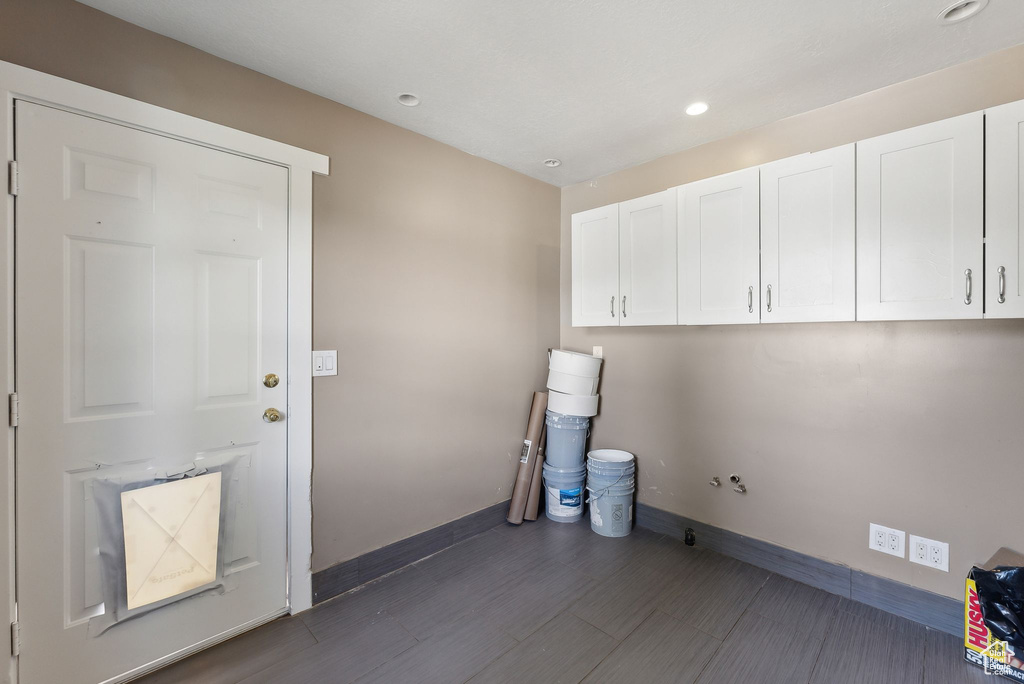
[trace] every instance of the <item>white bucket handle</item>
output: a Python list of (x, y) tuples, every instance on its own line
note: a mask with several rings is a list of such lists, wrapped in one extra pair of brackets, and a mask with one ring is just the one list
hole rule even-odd
[[(587, 488), (588, 493), (592, 495), (587, 498), (586, 503), (589, 503), (604, 496), (610, 489), (619, 483), (625, 475), (625, 471), (623, 471), (615, 482), (600, 490), (600, 494), (593, 496), (595, 490), (593, 490), (588, 487)], [(589, 472), (588, 474), (588, 481), (589, 479)]]

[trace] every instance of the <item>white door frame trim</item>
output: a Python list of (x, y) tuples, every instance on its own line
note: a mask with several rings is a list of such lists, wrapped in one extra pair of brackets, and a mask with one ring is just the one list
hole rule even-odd
[[(311, 565), (312, 539), (311, 479), (312, 471), (312, 175), (329, 173), (329, 157), (0, 60), (0, 98), (5, 109), (0, 117), (0, 139), (4, 148), (3, 167), (4, 209), (0, 214), (0, 385), (5, 393), (14, 393), (14, 220), (15, 198), (7, 192), (10, 183), (8, 162), (15, 160), (14, 103), (18, 99), (42, 104), (286, 167), (289, 171), (288, 250), (288, 407), (288, 609), (294, 614), (312, 606)], [(15, 583), (15, 429), (8, 429), (6, 440), (0, 440), (0, 531), (0, 593), (5, 593), (11, 622), (17, 621)], [(8, 665), (0, 668), (0, 682), (17, 682), (17, 666), (8, 639), (0, 639), (8, 644)]]

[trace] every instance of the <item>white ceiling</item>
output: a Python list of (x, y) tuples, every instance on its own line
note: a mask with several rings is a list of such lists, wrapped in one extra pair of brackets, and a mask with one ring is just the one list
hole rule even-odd
[[(935, 17), (951, 0), (575, 0), (78, 0), (100, 10), (539, 179), (563, 187), (1024, 42), (1024, 0), (992, 0), (978, 16), (953, 26), (939, 26)], [(683, 114), (686, 104), (705, 99), (712, 108), (700, 118)], [(395, 97), (404, 91), (417, 94), (423, 103), (414, 109), (399, 105)], [(562, 167), (551, 169), (541, 163), (550, 156), (562, 159)]]

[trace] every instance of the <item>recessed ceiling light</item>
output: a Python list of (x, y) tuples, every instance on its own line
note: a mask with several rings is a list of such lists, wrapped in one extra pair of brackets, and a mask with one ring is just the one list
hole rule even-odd
[(937, 18), (938, 22), (946, 25), (958, 23), (974, 16), (986, 7), (988, 0), (962, 0), (949, 6), (940, 13)]
[(553, 168), (557, 167), (561, 165), (561, 161), (553, 158), (548, 159), (544, 160), (543, 164), (548, 167)]
[(692, 116), (696, 116), (704, 113), (708, 110), (709, 106), (706, 102), (694, 102), (688, 106), (685, 110), (686, 114)]
[(414, 107), (420, 104), (420, 99), (416, 95), (409, 93), (403, 93), (398, 96), (398, 102), (403, 105), (409, 107)]

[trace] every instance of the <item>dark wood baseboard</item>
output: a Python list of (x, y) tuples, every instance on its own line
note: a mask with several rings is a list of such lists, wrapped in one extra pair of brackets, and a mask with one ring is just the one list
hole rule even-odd
[(642, 503), (637, 503), (636, 525), (683, 540), (686, 528), (694, 529), (696, 544), (795, 580), (880, 609), (956, 636), (963, 635), (963, 604), (957, 600), (892, 580), (854, 570), (846, 566), (817, 558), (665, 511)]
[[(636, 525), (683, 540), (687, 527), (694, 530), (698, 545), (843, 597), (858, 601), (956, 636), (962, 635), (963, 604), (957, 600), (841, 565), (697, 521), (638, 502), (636, 509)], [(313, 604), (320, 603), (442, 550), (504, 522), (509, 504), (506, 500), (443, 525), (375, 550), (356, 558), (313, 573)]]
[(361, 556), (312, 573), (313, 604), (320, 603), (400, 568), (415, 562), (475, 535), (479, 534), (505, 521), (509, 503), (508, 499), (448, 523), (367, 553)]

